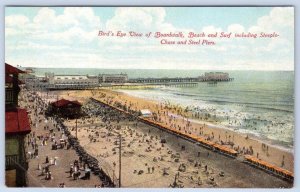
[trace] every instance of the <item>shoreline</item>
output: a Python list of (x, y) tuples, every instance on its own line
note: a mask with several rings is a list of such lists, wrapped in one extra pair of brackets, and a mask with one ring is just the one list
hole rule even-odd
[[(242, 129), (237, 126), (228, 126), (221, 123), (216, 123), (211, 121), (207, 121), (194, 118), (191, 115), (187, 118), (192, 122), (203, 124), (203, 123), (207, 124), (210, 128), (214, 128), (225, 129), (234, 132), (238, 134), (243, 134), (248, 135), (255, 138), (257, 140), (261, 142), (265, 142), (266, 143), (281, 150), (285, 150), (287, 152), (293, 153), (294, 151), (294, 141), (292, 144), (286, 141), (281, 141), (269, 138), (267, 136), (263, 135), (260, 133), (255, 132), (252, 130)], [(112, 90), (119, 93), (125, 94), (132, 97), (142, 99), (156, 103), (161, 101), (157, 99), (148, 99), (142, 96), (137, 95), (128, 93), (127, 91), (119, 90)], [(182, 105), (174, 101), (173, 105), (178, 105), (183, 109), (190, 106), (188, 106)]]
[[(180, 126), (184, 127), (186, 132), (192, 132), (198, 134), (199, 129), (203, 136), (210, 139), (213, 137), (212, 141), (215, 142), (226, 141), (234, 142), (237, 147), (244, 152), (249, 151), (249, 147), (253, 149), (254, 153), (253, 156), (256, 156), (263, 160), (293, 172), (294, 168), (294, 157), (293, 153), (283, 150), (263, 141), (259, 140), (256, 138), (246, 134), (237, 133), (233, 131), (220, 128), (215, 128), (209, 127), (205, 124), (197, 124), (189, 121), (191, 127), (186, 127), (186, 118), (180, 119), (172, 119), (162, 116), (163, 119), (167, 125), (172, 126), (176, 124), (176, 126)], [(126, 103), (131, 106), (132, 110), (139, 110), (145, 108), (149, 108), (153, 113), (156, 109), (163, 108), (162, 103), (158, 103), (152, 100), (147, 100), (129, 95), (115, 90), (101, 89), (90, 91), (91, 90), (79, 91), (62, 91), (58, 92), (61, 97), (68, 99), (78, 100), (82, 102), (86, 102), (88, 98), (93, 97), (100, 100), (105, 100), (111, 102), (115, 102)], [(174, 108), (176, 109), (167, 109), (170, 113), (180, 109)], [(217, 135), (219, 135), (219, 140), (217, 139)]]
[[(118, 169), (118, 150), (115, 151), (117, 135), (122, 133), (123, 143), (122, 152), (122, 164), (126, 166), (121, 168), (123, 177), (122, 182), (122, 187), (170, 187), (173, 182), (174, 176), (180, 172), (180, 183), (187, 187), (214, 187), (218, 186), (223, 187), (274, 187), (276, 186), (287, 187), (284, 181), (260, 170), (247, 165), (239, 160), (213, 152), (209, 149), (196, 145), (188, 139), (184, 139), (161, 129), (154, 127), (142, 121), (138, 121), (125, 111), (95, 99), (91, 99), (85, 104), (84, 111), (88, 110), (89, 118), (79, 120), (78, 137), (80, 144), (95, 157), (100, 161), (108, 162), (103, 165), (112, 171)], [(75, 135), (75, 120), (69, 120), (65, 122)], [(244, 177), (244, 171), (253, 173), (248, 177)], [(105, 117), (105, 116), (111, 119), (102, 118), (103, 123), (99, 124), (99, 117)], [(182, 165), (186, 166), (187, 171), (180, 171)], [(255, 179), (260, 177), (265, 179), (259, 181)], [(165, 139), (165, 143), (161, 143), (161, 139)], [(149, 171), (150, 167), (154, 170), (156, 171)], [(221, 175), (223, 173), (225, 177)]]
[(289, 147), (277, 144), (274, 144), (272, 143), (277, 141), (270, 139), (258, 134), (250, 133), (252, 132), (246, 133), (241, 132), (233, 130), (232, 129), (232, 128), (227, 127), (223, 125), (214, 124), (209, 122), (200, 121), (192, 118), (188, 118), (189, 121), (202, 124), (205, 123), (209, 128), (222, 129), (226, 129), (226, 130), (234, 132), (241, 135), (248, 135), (253, 139), (258, 141), (259, 142), (264, 142), (271, 146), (275, 147), (273, 148), (279, 148), (277, 149), (283, 150), (287, 152), (292, 153), (294, 152), (294, 148), (293, 147)]

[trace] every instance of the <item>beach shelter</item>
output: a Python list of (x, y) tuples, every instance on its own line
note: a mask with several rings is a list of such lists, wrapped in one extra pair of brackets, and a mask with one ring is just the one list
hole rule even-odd
[(50, 109), (50, 113), (59, 114), (57, 115), (65, 117), (70, 118), (75, 118), (81, 115), (81, 108), (82, 104), (77, 101), (72, 101), (64, 99), (60, 99), (60, 100), (54, 102), (49, 105)]
[(152, 112), (148, 109), (144, 109), (140, 110), (140, 111), (143, 117), (151, 117), (152, 116)]

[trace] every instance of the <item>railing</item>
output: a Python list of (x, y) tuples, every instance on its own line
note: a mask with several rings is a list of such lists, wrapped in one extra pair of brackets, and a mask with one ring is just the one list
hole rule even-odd
[(14, 104), (15, 102), (14, 97), (14, 93), (15, 95), (13, 88), (6, 88), (5, 91), (5, 102), (6, 106), (8, 104)]
[(5, 169), (7, 170), (11, 169), (15, 169), (17, 164), (19, 164), (19, 156), (17, 155), (6, 155), (5, 158)]

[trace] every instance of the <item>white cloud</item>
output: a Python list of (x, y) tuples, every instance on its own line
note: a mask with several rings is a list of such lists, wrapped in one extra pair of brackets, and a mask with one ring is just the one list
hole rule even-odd
[(25, 16), (21, 15), (10, 15), (5, 17), (5, 35), (6, 37), (11, 36), (17, 35), (25, 32), (24, 27), (28, 27), (30, 23), (29, 19)]
[(228, 32), (239, 33), (245, 32), (245, 30), (244, 26), (243, 26), (239, 24), (232, 24), (228, 26), (227, 30)]
[(6, 16), (5, 19), (5, 26), (8, 27), (22, 27), (27, 24), (29, 23), (29, 19), (25, 16), (21, 15), (9, 15), (11, 16)]
[(14, 36), (18, 34), (20, 32), (17, 30), (13, 28), (7, 27), (5, 29), (5, 35), (6, 37), (10, 36)]
[(164, 19), (166, 13), (164, 8), (146, 8), (130, 7), (128, 8), (118, 8), (116, 9), (114, 17), (107, 21), (106, 25), (106, 29), (109, 30), (120, 30), (129, 31), (133, 30), (144, 31), (152, 30), (158, 27), (163, 23)]
[(248, 32), (255, 34), (253, 33), (259, 33), (263, 31), (263, 29), (261, 27), (257, 26), (251, 26), (250, 28), (249, 26)]
[(290, 7), (277, 7), (272, 9), (269, 15), (259, 18), (257, 23), (259, 27), (260, 27), (265, 30), (271, 30), (274, 28), (278, 28), (289, 27), (294, 28), (294, 8)]
[[(258, 53), (276, 53), (276, 55), (283, 55), (289, 53), (293, 53), (294, 51), (294, 8), (290, 7), (274, 7), (268, 15), (258, 18), (256, 25), (249, 27), (248, 31), (254, 33), (258, 33), (258, 36), (262, 32), (267, 33), (271, 33), (275, 32), (275, 33), (279, 34), (279, 37), (273, 38), (260, 39), (260, 40), (256, 39), (255, 42), (252, 39), (252, 43), (256, 43), (255, 52)], [(293, 61), (293, 54), (290, 59), (290, 61)]]
[(53, 9), (47, 8), (41, 8), (38, 12), (38, 14), (33, 18), (33, 22), (36, 24), (44, 26), (47, 26), (55, 24), (56, 17), (55, 12)]
[[(89, 42), (96, 38), (97, 38), (97, 31), (101, 25), (100, 18), (95, 15), (92, 8), (82, 7), (71, 7), (65, 8), (63, 14), (57, 15), (54, 9), (45, 7), (40, 9), (35, 17), (31, 21), (25, 16), (19, 15), (5, 16), (6, 26), (6, 36), (10, 36), (18, 34), (22, 34), (28, 36), (33, 39), (42, 40), (48, 40), (50, 41), (57, 40), (61, 43), (70, 43), (78, 41), (87, 41)], [(20, 31), (15, 30), (16, 28), (20, 28)]]
[(45, 27), (48, 29), (54, 30), (58, 30), (63, 29), (67, 27), (81, 27), (90, 30), (90, 29), (94, 29), (101, 26), (99, 25), (101, 25), (99, 17), (95, 15), (92, 8), (84, 7), (66, 7), (64, 10), (63, 14), (60, 15), (56, 15), (56, 11), (50, 8), (41, 8), (38, 13), (34, 18), (33, 21), (36, 25)]
[(207, 34), (212, 34), (218, 32), (222, 32), (222, 28), (216, 27), (212, 25), (208, 26), (206, 26), (202, 28), (202, 31)]
[(163, 32), (170, 32), (187, 31), (190, 29), (183, 29), (177, 28), (170, 23), (165, 21), (166, 12), (165, 8), (161, 7), (127, 7), (125, 8), (117, 8), (114, 15), (111, 19), (106, 22), (106, 30), (110, 30), (114, 31), (116, 30), (131, 31), (150, 32), (150, 31), (154, 32), (158, 31)]

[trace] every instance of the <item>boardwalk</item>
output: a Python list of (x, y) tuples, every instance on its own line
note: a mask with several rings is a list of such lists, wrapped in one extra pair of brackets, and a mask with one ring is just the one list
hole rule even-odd
[[(28, 144), (26, 142), (29, 159), (29, 165), (27, 179), (28, 177), (28, 187), (59, 187), (63, 182), (66, 187), (90, 187), (101, 186), (102, 183), (98, 176), (91, 174), (90, 179), (79, 179), (75, 180), (71, 177), (70, 170), (70, 165), (74, 163), (74, 161), (79, 159), (79, 157), (74, 149), (65, 147), (61, 149), (53, 150), (52, 145), (55, 142), (48, 141), (44, 143), (45, 145), (42, 144), (42, 139), (37, 141), (38, 156), (32, 155), (34, 154), (34, 150), (27, 138)], [(37, 110), (37, 115), (33, 112), (36, 110), (31, 110), (30, 116), (33, 123), (32, 132), (29, 138), (33, 138), (32, 135), (39, 136), (37, 137), (51, 135), (51, 132), (58, 141), (62, 133), (61, 130), (56, 128), (56, 122), (51, 120), (47, 120), (43, 114), (42, 107), (36, 103), (32, 102), (25, 102), (21, 101), (21, 105), (25, 106), (26, 104), (29, 108)], [(47, 167), (48, 165), (50, 172), (51, 170), (52, 179), (46, 181), (46, 174), (42, 172), (43, 168)], [(48, 157), (49, 162), (46, 164), (46, 157)], [(84, 171), (81, 171), (81, 176), (84, 176)], [(54, 164), (54, 158), (56, 162)]]

